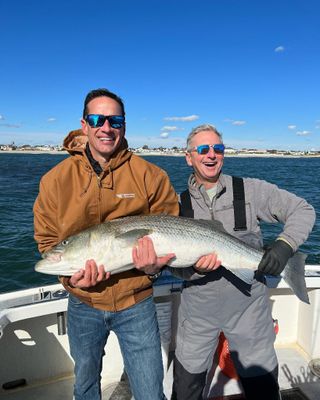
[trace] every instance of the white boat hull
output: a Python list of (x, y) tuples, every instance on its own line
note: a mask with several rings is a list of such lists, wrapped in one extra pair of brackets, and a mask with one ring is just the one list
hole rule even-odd
[[(0, 399), (5, 396), (6, 400), (29, 399), (72, 399), (73, 381), (73, 362), (70, 356), (67, 335), (63, 334), (65, 330), (65, 322), (63, 318), (67, 309), (67, 294), (60, 284), (25, 290), (0, 295), (0, 358), (8, 362), (0, 362), (0, 383), (16, 385), (13, 389), (0, 388)], [(315, 265), (310, 270), (314, 270), (314, 275), (306, 278), (311, 305), (307, 305), (299, 301), (287, 287), (284, 282), (274, 278), (268, 280), (273, 317), (278, 319), (280, 329), (275, 343), (280, 365), (280, 385), (284, 390), (296, 382), (318, 382), (319, 378), (311, 374), (308, 366), (309, 360), (320, 358), (320, 274), (316, 272), (320, 267)], [(164, 384), (166, 397), (170, 398), (172, 379), (172, 366), (169, 355), (174, 349), (175, 331), (181, 284), (179, 281), (169, 282), (154, 287), (154, 297), (157, 307), (162, 343), (162, 350), (166, 374)], [(116, 336), (111, 334), (108, 340), (103, 364), (102, 383), (106, 399), (112, 398), (112, 393), (119, 384), (123, 371), (123, 363)], [(226, 378), (222, 385), (218, 384), (213, 373), (212, 380), (207, 387), (208, 397), (240, 393), (241, 390), (237, 380)], [(27, 385), (19, 386), (24, 379)]]

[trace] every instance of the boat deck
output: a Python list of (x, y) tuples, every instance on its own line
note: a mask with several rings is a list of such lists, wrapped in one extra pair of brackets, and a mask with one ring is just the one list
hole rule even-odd
[[(70, 356), (64, 318), (67, 307), (67, 297), (60, 284), (49, 287), (31, 289), (18, 294), (0, 295), (0, 356), (2, 361), (0, 365), (0, 399), (13, 400), (49, 400), (72, 399), (73, 385), (73, 361)], [(279, 330), (275, 344), (279, 362), (279, 380), (284, 400), (320, 400), (320, 366), (319, 361), (320, 347), (320, 276), (307, 280), (311, 305), (301, 304), (285, 286), (270, 287), (270, 299), (272, 306), (272, 314), (279, 322)], [(155, 296), (165, 369), (164, 390), (166, 396), (169, 400), (171, 395), (173, 365), (171, 361), (175, 343), (175, 336), (181, 284), (174, 282), (170, 284), (155, 286)], [(101, 384), (104, 400), (131, 400), (130, 390), (126, 381), (122, 379), (124, 365), (116, 336), (111, 332), (105, 351)], [(205, 399), (220, 400), (224, 399), (233, 400), (242, 399), (241, 390), (238, 380), (227, 378), (218, 366), (210, 371), (208, 384), (205, 393)], [(310, 366), (311, 359), (318, 360), (316, 375), (312, 373)], [(3, 388), (8, 383), (15, 387), (8, 389)], [(25, 380), (26, 384), (19, 386)]]
[[(277, 354), (279, 359), (279, 380), (284, 400), (288, 399), (297, 400), (303, 399), (316, 400), (320, 400), (320, 378), (313, 374), (310, 369), (308, 359), (301, 349), (296, 346), (284, 347), (276, 347)], [(52, 381), (29, 385), (28, 384), (14, 389), (6, 390), (0, 389), (0, 399), (13, 400), (51, 400), (72, 399), (73, 376), (63, 376)], [(224, 375), (218, 366), (210, 386), (208, 384), (207, 393), (207, 399), (241, 399), (241, 389), (237, 380), (230, 379)], [(126, 380), (121, 378), (116, 381), (108, 382), (103, 376), (102, 380), (103, 392), (103, 400), (131, 400), (131, 395), (130, 390)], [(172, 381), (172, 363), (170, 363), (169, 368), (166, 374), (164, 384), (164, 390), (168, 399), (170, 398)], [(292, 388), (298, 388), (305, 397), (301, 397), (300, 392), (293, 391)]]

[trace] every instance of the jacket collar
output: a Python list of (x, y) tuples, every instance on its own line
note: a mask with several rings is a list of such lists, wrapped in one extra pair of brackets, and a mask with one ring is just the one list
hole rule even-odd
[(93, 158), (88, 142), (87, 143), (85, 147), (85, 153), (94, 171), (97, 175), (100, 175), (103, 171), (103, 170), (101, 166), (98, 161)]

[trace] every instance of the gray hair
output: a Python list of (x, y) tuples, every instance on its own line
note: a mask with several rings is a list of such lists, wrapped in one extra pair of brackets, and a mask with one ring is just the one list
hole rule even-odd
[(188, 136), (187, 139), (187, 151), (190, 151), (191, 149), (191, 148), (190, 144), (195, 135), (196, 136), (199, 133), (203, 131), (210, 131), (216, 134), (221, 140), (222, 142), (222, 135), (213, 125), (207, 124), (202, 124), (192, 129), (192, 130)]

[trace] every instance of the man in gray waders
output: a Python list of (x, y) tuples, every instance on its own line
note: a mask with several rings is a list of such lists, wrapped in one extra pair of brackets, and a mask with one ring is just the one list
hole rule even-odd
[(206, 382), (207, 372), (210, 368), (217, 345), (220, 332), (224, 332), (229, 344), (229, 349), (247, 400), (280, 400), (278, 380), (278, 363), (274, 347), (275, 334), (269, 301), (268, 288), (258, 279), (263, 280), (264, 274), (279, 275), (292, 255), (307, 238), (315, 222), (315, 213), (313, 207), (304, 200), (263, 180), (248, 178), (234, 178), (221, 172), (224, 160), (224, 147), (220, 133), (212, 125), (202, 125), (192, 130), (187, 140), (186, 162), (193, 168), (193, 174), (189, 177), (188, 190), (180, 195), (181, 215), (198, 219), (215, 220), (220, 221), (227, 232), (253, 247), (261, 249), (263, 244), (259, 221), (283, 224), (283, 229), (277, 240), (267, 248), (258, 268), (258, 273), (252, 285), (246, 284), (222, 266), (218, 260), (212, 268), (212, 257), (204, 258), (191, 268), (175, 269), (174, 273), (187, 281), (182, 292), (179, 314), (172, 400), (201, 400)]

